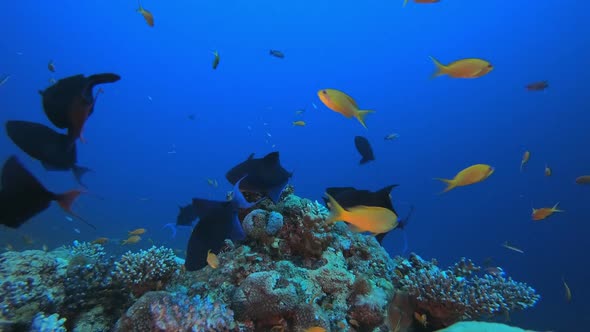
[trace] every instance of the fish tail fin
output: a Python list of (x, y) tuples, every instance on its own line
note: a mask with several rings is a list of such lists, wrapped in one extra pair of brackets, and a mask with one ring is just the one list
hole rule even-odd
[(447, 186), (440, 194), (445, 193), (455, 188), (456, 187), (456, 183), (455, 181), (451, 179), (435, 178), (433, 179), (441, 181), (447, 184)]
[(552, 207), (553, 212), (566, 212), (563, 210), (558, 209), (558, 204), (559, 206), (560, 202), (557, 202), (553, 207), (553, 209)]
[(56, 195), (56, 200), (60, 207), (65, 211), (78, 219), (94, 229), (97, 227), (92, 224), (72, 211), (72, 206), (75, 201), (83, 191), (79, 190), (72, 190), (65, 193)]
[(444, 65), (434, 57), (430, 56), (431, 61), (432, 60), (436, 67), (436, 71), (431, 75), (431, 79), (440, 76), (445, 75), (447, 70), (447, 67)]
[(376, 111), (368, 110), (360, 110), (356, 112), (355, 116), (361, 124), (363, 127), (367, 129), (366, 122), (365, 124), (365, 119), (366, 115), (370, 113), (374, 113)]
[(82, 181), (82, 176), (89, 172), (93, 171), (92, 170), (86, 167), (75, 165), (74, 166), (72, 169), (72, 172), (76, 180), (81, 186), (86, 187), (86, 186)]
[(325, 194), (329, 201), (330, 214), (327, 220), (325, 221), (329, 224), (331, 224), (337, 221), (342, 220), (342, 217), (346, 214), (346, 210), (330, 195), (326, 193)]

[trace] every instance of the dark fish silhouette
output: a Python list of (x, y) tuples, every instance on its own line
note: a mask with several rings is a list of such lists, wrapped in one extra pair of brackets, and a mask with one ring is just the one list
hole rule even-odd
[(245, 177), (241, 185), (242, 191), (261, 193), (272, 199), (274, 203), (278, 202), (281, 194), (287, 184), (289, 179), (293, 175), (281, 166), (279, 158), (279, 152), (272, 152), (261, 158), (254, 158), (254, 154), (251, 154), (247, 160), (239, 164), (226, 173), (226, 178), (230, 183), (234, 184), (240, 179)]
[(283, 59), (285, 57), (284, 53), (278, 50), (271, 50), (270, 49), (269, 54), (275, 57)]
[(192, 204), (196, 215), (198, 216), (199, 220), (193, 230), (187, 246), (187, 254), (185, 262), (186, 271), (194, 271), (202, 268), (207, 265), (207, 254), (209, 250), (217, 254), (223, 248), (225, 239), (230, 239), (236, 241), (242, 240), (246, 237), (238, 217), (238, 210), (249, 208), (255, 204), (247, 202), (240, 191), (241, 178), (234, 186), (234, 195), (232, 201), (216, 201), (194, 198)]
[(360, 164), (364, 164), (370, 161), (375, 160), (374, 156), (373, 151), (368, 140), (364, 137), (360, 136), (356, 136), (355, 139), (355, 144), (357, 151), (361, 154), (362, 158), (360, 161)]
[(28, 220), (38, 214), (47, 209), (52, 201), (56, 201), (63, 210), (79, 218), (93, 228), (96, 228), (79, 217), (72, 212), (71, 207), (76, 198), (80, 195), (81, 191), (74, 190), (61, 194), (56, 194), (47, 190), (29, 171), (25, 169), (15, 156), (11, 156), (5, 163), (2, 170), (1, 178), (0, 205), (0, 223), (11, 228), (18, 228)]
[[(391, 191), (399, 185), (389, 185), (375, 192), (367, 190), (359, 190), (353, 187), (331, 187), (326, 189), (326, 193), (331, 196), (345, 209), (363, 205), (365, 206), (382, 207), (391, 210), (396, 216), (400, 217), (393, 206), (391, 198)], [(403, 229), (407, 224), (409, 216), (403, 220), (399, 220), (398, 225), (395, 229)], [(376, 237), (377, 241), (381, 243), (385, 236), (390, 232), (378, 234)], [(325, 206), (327, 206), (328, 200), (324, 197)]]
[(80, 178), (91, 169), (77, 165), (77, 149), (75, 143), (73, 145), (67, 135), (61, 134), (44, 125), (32, 122), (24, 121), (7, 121), (5, 125), (7, 134), (13, 142), (17, 146), (31, 157), (40, 161), (46, 170), (55, 171), (64, 171), (71, 170), (79, 184), (84, 185)]
[(79, 138), (84, 125), (89, 116), (93, 113), (96, 97), (93, 93), (93, 89), (97, 84), (113, 83), (120, 80), (120, 76), (112, 73), (103, 73), (86, 77), (81, 74), (61, 79), (44, 91), (39, 91), (42, 97), (43, 108), (49, 120), (57, 127), (63, 129), (68, 129), (68, 136), (74, 140)]

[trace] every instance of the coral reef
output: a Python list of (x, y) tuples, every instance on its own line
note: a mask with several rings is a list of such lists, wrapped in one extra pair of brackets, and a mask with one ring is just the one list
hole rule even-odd
[(119, 261), (115, 263), (114, 279), (122, 283), (131, 290), (134, 296), (139, 297), (148, 291), (157, 290), (161, 290), (169, 281), (180, 268), (180, 266), (173, 251), (169, 248), (153, 246), (147, 250), (141, 250), (136, 253), (129, 251), (122, 256)]
[[(71, 246), (50, 252), (37, 251), (9, 252), (0, 255), (0, 320), (32, 325), (40, 332), (51, 324), (73, 331), (289, 331), (300, 332), (312, 327), (322, 327), (329, 331), (427, 331), (448, 326), (459, 320), (483, 318), (532, 306), (540, 299), (534, 290), (526, 285), (498, 275), (481, 274), (480, 268), (468, 259), (463, 259), (446, 270), (439, 269), (434, 261), (427, 262), (414, 253), (407, 259), (399, 257), (392, 260), (374, 237), (352, 232), (345, 223), (326, 225), (327, 209), (318, 203), (295, 196), (291, 187), (277, 204), (265, 198), (255, 208), (239, 212), (247, 237), (241, 244), (226, 240), (226, 245), (218, 255), (219, 267), (214, 269), (208, 266), (193, 272), (186, 272), (172, 250), (162, 247), (125, 253), (118, 259), (108, 256), (102, 246), (76, 242)], [(416, 318), (427, 317), (428, 325)]]
[(45, 316), (43, 313), (39, 313), (35, 316), (30, 332), (65, 332), (67, 331), (64, 326), (66, 319), (62, 318), (60, 319), (58, 314), (53, 314), (49, 316)]
[(465, 258), (447, 270), (441, 270), (435, 263), (426, 261), (416, 254), (411, 254), (408, 260), (397, 257), (396, 277), (395, 282), (399, 289), (405, 290), (414, 301), (417, 312), (427, 314), (430, 325), (434, 328), (443, 328), (461, 320), (484, 318), (517, 310), (521, 310), (534, 306), (540, 297), (535, 290), (527, 285), (499, 275), (490, 275), (476, 276), (475, 273), (481, 269)]

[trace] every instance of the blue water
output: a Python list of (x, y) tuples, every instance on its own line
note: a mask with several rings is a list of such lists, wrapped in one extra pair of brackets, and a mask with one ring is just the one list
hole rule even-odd
[[(48, 87), (50, 77), (60, 78), (81, 73), (116, 72), (123, 80), (106, 86), (84, 131), (88, 144), (79, 144), (79, 163), (96, 171), (86, 176), (89, 192), (77, 202), (76, 211), (99, 226), (96, 232), (80, 223), (67, 221), (64, 213), (55, 206), (16, 231), (0, 230), (1, 240), (20, 250), (46, 244), (51, 248), (76, 240), (94, 240), (98, 235), (121, 240), (131, 228), (146, 227), (153, 242), (184, 250), (189, 231), (184, 229), (174, 241), (159, 227), (175, 220), (178, 204), (187, 204), (192, 196), (222, 199), (230, 186), (224, 179), (225, 172), (253, 152), (260, 156), (278, 149), (284, 167), (295, 172), (292, 181), (299, 195), (318, 200), (327, 186), (355, 186), (374, 190), (395, 182), (394, 203), (403, 215), (413, 203), (417, 209), (407, 230), (411, 249), (427, 258), (436, 257), (444, 267), (465, 255), (480, 263), (489, 256), (515, 279), (528, 282), (543, 295), (538, 307), (512, 316), (513, 323), (536, 330), (581, 331), (590, 323), (587, 281), (590, 277), (587, 259), (590, 210), (590, 188), (575, 185), (575, 177), (590, 173), (588, 102), (585, 83), (590, 74), (587, 12), (590, 6), (582, 1), (559, 3), (548, 1), (443, 1), (438, 4), (401, 6), (401, 1), (146, 1), (142, 4), (155, 15), (155, 28), (147, 27), (134, 1), (0, 1), (0, 72), (12, 76), (0, 89), (0, 120), (19, 119), (47, 123), (37, 91)], [(434, 69), (429, 54), (446, 63), (469, 56), (487, 59), (496, 67), (490, 74), (477, 80), (428, 79)], [(338, 88), (353, 96), (362, 108), (377, 111), (367, 117), (367, 131), (355, 119), (347, 119), (323, 106), (315, 94), (322, 88)], [(1, 159), (15, 153), (51, 191), (61, 192), (77, 186), (70, 173), (46, 172), (1, 134)], [(451, 177), (466, 166), (486, 162), (497, 170), (486, 182), (438, 195), (444, 186), (432, 177)], [(353, 142), (354, 135), (365, 135), (372, 143), (377, 160), (361, 167)], [(553, 206), (557, 201), (566, 212), (534, 224), (530, 219), (531, 207)], [(547, 79), (551, 88), (538, 94), (525, 91), (524, 84)], [(401, 234), (392, 234), (385, 243), (392, 255), (401, 251)], [(518, 172), (523, 151), (531, 150), (532, 158), (524, 173)], [(572, 303), (566, 303), (561, 279), (564, 275), (573, 293)], [(525, 251), (524, 255), (508, 251), (499, 245), (507, 240)], [(217, 70), (211, 70), (212, 50), (218, 50), (222, 58)], [(269, 56), (270, 48), (285, 52), (285, 60)], [(393, 131), (401, 134), (397, 141), (383, 141), (383, 137)], [(20, 236), (30, 235), (36, 242), (27, 248)], [(543, 177), (545, 162), (553, 168), (553, 177)], [(301, 118), (307, 122), (306, 128), (295, 127), (290, 123)], [(217, 190), (207, 185), (206, 177), (219, 180)], [(48, 60), (55, 61), (56, 74), (47, 71)], [(301, 107), (307, 110), (302, 117), (294, 115)], [(146, 240), (136, 247), (152, 244)]]

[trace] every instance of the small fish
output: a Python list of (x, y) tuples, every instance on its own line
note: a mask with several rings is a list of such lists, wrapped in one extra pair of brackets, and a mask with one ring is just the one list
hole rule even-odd
[(128, 232), (128, 235), (141, 235), (147, 232), (148, 231), (144, 228), (138, 228), (134, 230)]
[(424, 327), (426, 327), (428, 324), (427, 318), (426, 314), (419, 314), (418, 312), (414, 312), (414, 318)]
[(509, 241), (506, 241), (501, 245), (505, 248), (519, 253), (524, 254), (524, 251), (516, 247), (512, 246), (507, 242)]
[(214, 55), (214, 59), (212, 63), (212, 67), (214, 70), (218, 67), (220, 60), (220, 56), (218, 52), (216, 50), (211, 53)]
[(93, 244), (97, 244), (102, 245), (106, 244), (109, 240), (108, 238), (104, 237), (100, 237), (96, 239), (91, 242)]
[(217, 269), (219, 266), (219, 260), (217, 256), (209, 250), (207, 254), (207, 262), (210, 267), (214, 269)]
[(4, 75), (0, 80), (0, 86), (4, 85), (9, 79), (12, 76), (8, 75)]
[(362, 136), (355, 136), (354, 142), (357, 150), (361, 156), (362, 158), (359, 162), (360, 165), (367, 163), (367, 162), (375, 160), (375, 157), (371, 146), (367, 138), (366, 138)]
[(53, 61), (54, 60), (50, 60), (48, 63), (48, 70), (51, 72), (55, 72), (56, 68), (55, 70), (55, 65)]
[(565, 297), (567, 302), (571, 302), (572, 296), (571, 290), (565, 280), (563, 276), (562, 279), (562, 280), (565, 292)]
[(490, 267), (486, 267), (485, 270), (486, 273), (493, 276), (500, 277), (505, 275), (505, 273), (501, 267), (497, 267), (491, 266)]
[[(440, 0), (413, 0), (413, 2), (421, 4), (425, 4), (436, 3), (440, 2)], [(410, 0), (404, 0), (403, 7), (405, 7), (409, 1)]]
[(272, 50), (272, 48), (269, 52), (269, 54), (275, 57), (283, 59), (285, 56), (283, 52), (276, 50)]
[(547, 178), (548, 177), (552, 175), (552, 169), (546, 164), (545, 167), (544, 174)]
[(399, 138), (400, 135), (396, 133), (392, 133), (387, 135), (384, 137), (384, 140), (394, 140), (398, 138)]
[(373, 113), (375, 112), (371, 110), (360, 110), (355, 100), (343, 92), (335, 89), (324, 89), (318, 91), (317, 95), (324, 105), (333, 111), (341, 114), (347, 118), (356, 118), (364, 128), (367, 128), (365, 121), (366, 114)]
[(48, 250), (48, 246), (45, 244), (43, 244), (42, 249), (43, 251), (47, 252)]
[(305, 109), (300, 109), (296, 111), (295, 112), (296, 115), (300, 115), (304, 113), (305, 111)]
[(266, 132), (266, 134), (268, 137), (272, 137), (272, 135), (270, 133)]
[(14, 247), (9, 243), (8, 242), (5, 246), (5, 250), (8, 251), (14, 251)]
[(216, 188), (218, 187), (218, 183), (216, 179), (211, 179), (207, 178), (207, 181), (208, 185), (213, 187)]
[(75, 228), (73, 229), (75, 233), (80, 234), (80, 230), (77, 228)]
[(69, 217), (70, 216), (65, 216), (65, 219), (70, 222), (73, 222), (73, 218)]
[(130, 236), (125, 240), (121, 243), (121, 245), (132, 244), (138, 243), (141, 239), (142, 238), (138, 235), (134, 235)]
[(300, 127), (306, 126), (306, 122), (305, 121), (299, 120), (300, 121), (296, 121), (292, 122), (293, 126), (302, 126)]
[(584, 175), (586, 176), (581, 176), (577, 178), (576, 178), (575, 182), (578, 184), (583, 185), (589, 185), (590, 183), (590, 175)]
[(528, 162), (530, 158), (530, 151), (525, 151), (522, 158), (520, 168), (521, 173)]
[(143, 8), (139, 0), (138, 1), (139, 8), (137, 10), (143, 17), (148, 25), (148, 26), (153, 27), (154, 27), (154, 18), (151, 12)]
[(542, 91), (549, 87), (548, 82), (549, 81), (541, 81), (537, 82), (534, 82), (527, 85), (526, 84), (526, 89), (529, 91)]
[(318, 326), (313, 326), (315, 327), (311, 327), (304, 330), (304, 332), (326, 332), (326, 329), (322, 327)]
[(477, 164), (466, 168), (458, 173), (453, 179), (434, 178), (447, 184), (447, 186), (442, 193), (447, 192), (457, 187), (465, 186), (475, 184), (483, 181), (493, 174), (494, 170), (493, 166), (482, 164)]
[(559, 202), (558, 202), (551, 208), (541, 208), (537, 209), (533, 208), (532, 211), (532, 220), (535, 221), (539, 221), (547, 218), (556, 212), (565, 212), (565, 211), (557, 209)]
[(430, 57), (436, 66), (436, 71), (431, 78), (433, 78), (444, 75), (447, 75), (453, 78), (460, 78), (469, 79), (482, 77), (493, 70), (493, 65), (486, 60), (474, 58), (462, 59), (453, 62), (445, 66), (433, 57)]
[(314, 103), (312, 103), (312, 107), (316, 110), (318, 109), (317, 105)]

